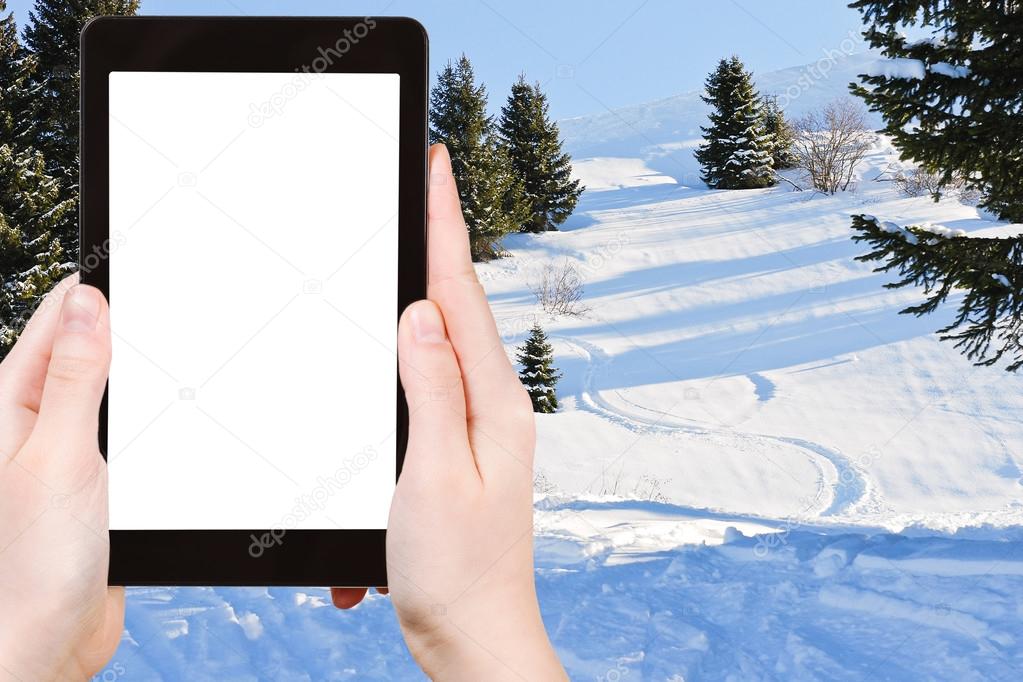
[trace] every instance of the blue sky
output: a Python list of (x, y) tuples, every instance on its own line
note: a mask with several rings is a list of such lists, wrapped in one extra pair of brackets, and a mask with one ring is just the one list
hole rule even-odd
[[(143, 0), (142, 13), (153, 14), (277, 15), (284, 14), (343, 15), (383, 14), (412, 16), (420, 20), (430, 33), (432, 70), (465, 51), (490, 89), (492, 108), (496, 108), (519, 73), (546, 84), (554, 117), (564, 118), (647, 101), (698, 88), (718, 58), (737, 52), (754, 71), (767, 71), (816, 61), (825, 49), (837, 47), (853, 30), (858, 38), (860, 26), (858, 13), (846, 7), (845, 0), (520, 0), (447, 0), (439, 3), (414, 0)], [(7, 0), (22, 24), (34, 0)]]

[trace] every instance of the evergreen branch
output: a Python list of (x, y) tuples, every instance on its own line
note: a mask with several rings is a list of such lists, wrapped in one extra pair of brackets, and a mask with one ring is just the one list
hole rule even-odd
[(1023, 236), (1008, 238), (970, 238), (964, 232), (925, 226), (902, 227), (867, 215), (854, 215), (852, 219), (853, 241), (868, 243), (873, 248), (869, 253), (856, 257), (856, 261), (879, 263), (874, 272), (896, 272), (900, 279), (884, 286), (892, 290), (912, 285), (922, 287), (926, 298), (922, 303), (905, 308), (899, 313), (920, 316), (932, 313), (954, 293), (963, 292), (953, 322), (937, 331), (942, 341), (946, 340), (977, 365), (990, 366), (1005, 358), (1010, 359), (1006, 371), (1014, 372), (1023, 366)]

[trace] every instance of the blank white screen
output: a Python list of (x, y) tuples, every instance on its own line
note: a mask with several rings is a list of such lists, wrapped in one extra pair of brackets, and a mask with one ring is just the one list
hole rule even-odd
[(282, 529), (385, 528), (395, 477), (395, 430), (399, 81), (397, 74), (146, 73), (120, 72), (110, 74), (110, 291), (113, 343), (108, 420), (111, 529)]

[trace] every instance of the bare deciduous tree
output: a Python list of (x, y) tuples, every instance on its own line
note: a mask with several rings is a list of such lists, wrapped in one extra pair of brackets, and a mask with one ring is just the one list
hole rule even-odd
[(929, 171), (923, 168), (916, 168), (896, 175), (894, 181), (900, 192), (908, 196), (916, 197), (929, 195), (937, 200), (947, 194), (951, 194), (968, 204), (975, 204), (981, 197), (980, 192), (968, 186), (962, 175), (958, 173), (950, 173), (947, 178), (944, 174)]
[(846, 190), (852, 181), (857, 164), (861, 161), (874, 143), (875, 135), (867, 129), (865, 108), (855, 100), (845, 98), (836, 100), (815, 111), (808, 112), (794, 123), (795, 136), (793, 150), (798, 160), (797, 165), (806, 171), (813, 186), (817, 190), (831, 194)]
[(555, 315), (578, 316), (587, 312), (588, 308), (581, 305), (583, 290), (582, 282), (578, 271), (570, 262), (566, 261), (561, 265), (547, 264), (542, 271), (539, 282), (529, 284), (544, 312)]

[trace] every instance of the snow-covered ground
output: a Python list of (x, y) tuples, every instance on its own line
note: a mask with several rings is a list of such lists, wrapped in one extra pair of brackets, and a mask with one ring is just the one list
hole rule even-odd
[[(478, 267), (511, 354), (536, 317), (550, 333), (564, 377), (559, 387), (560, 412), (538, 417), (537, 584), (549, 632), (574, 680), (1015, 680), (1023, 668), (1023, 377), (972, 365), (932, 333), (950, 317), (952, 305), (922, 320), (896, 314), (921, 296), (917, 290), (883, 290), (888, 278), (853, 260), (865, 248), (850, 241), (850, 214), (864, 212), (902, 224), (929, 222), (984, 236), (1015, 233), (1018, 228), (985, 220), (971, 205), (898, 196), (891, 183), (872, 181), (897, 158), (882, 140), (862, 166), (856, 189), (833, 198), (783, 187), (741, 192), (708, 191), (695, 181), (691, 151), (704, 111), (692, 94), (642, 107), (566, 122), (565, 133), (589, 192), (563, 232), (509, 238), (510, 257)], [(386, 598), (375, 596), (350, 613), (335, 612), (324, 589), (155, 588), (131, 590), (126, 638), (107, 672), (129, 680), (418, 679)], [(568, 262), (582, 273), (586, 313), (553, 319), (540, 312), (530, 288), (546, 264)], [(857, 56), (841, 62), (791, 104), (794, 111), (839, 93), (868, 58)], [(780, 92), (806, 72), (799, 67), (760, 78)]]
[[(479, 268), (499, 321), (513, 343), (538, 313), (530, 287), (547, 263), (575, 263), (585, 282), (585, 313), (577, 317), (539, 318), (554, 340), (558, 365), (566, 374), (559, 391), (564, 411), (539, 417), (539, 466), (547, 481), (571, 494), (633, 493), (637, 487), (679, 505), (780, 518), (818, 518), (897, 529), (914, 524), (944, 530), (985, 523), (1002, 526), (1023, 522), (1023, 378), (996, 368), (977, 368), (932, 333), (952, 315), (953, 304), (934, 316), (916, 319), (897, 312), (922, 298), (918, 289), (884, 290), (887, 277), (852, 259), (866, 249), (850, 240), (850, 213), (867, 212), (905, 225), (929, 222), (984, 235), (1014, 230), (978, 217), (975, 207), (899, 196), (890, 183), (872, 181), (896, 156), (883, 142), (861, 167), (863, 178), (854, 191), (832, 197), (780, 188), (739, 192), (711, 191), (674, 184), (638, 185), (623, 176), (622, 188), (588, 193), (585, 209), (566, 232), (509, 239), (512, 257)], [(647, 177), (635, 160), (604, 159), (598, 177), (607, 178), (614, 168)]]

